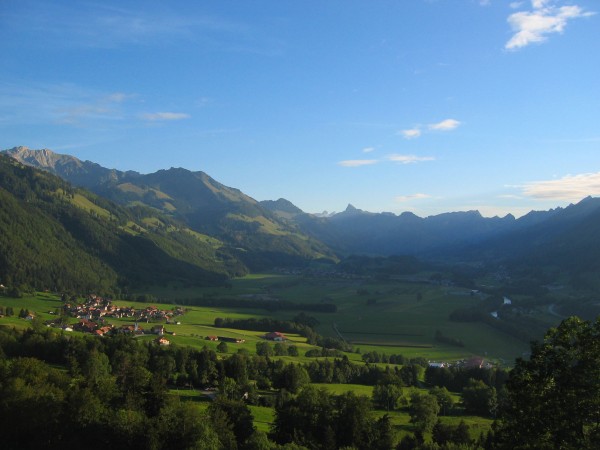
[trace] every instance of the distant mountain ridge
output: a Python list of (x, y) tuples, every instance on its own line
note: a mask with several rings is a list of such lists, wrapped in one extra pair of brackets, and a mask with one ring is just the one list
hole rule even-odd
[(410, 254), (420, 256), (431, 256), (436, 253), (443, 253), (447, 248), (480, 242), (496, 234), (505, 232), (511, 228), (516, 220), (511, 214), (501, 218), (485, 218), (477, 211), (445, 213), (433, 216), (422, 218), (410, 212), (404, 212), (399, 215), (387, 212), (381, 213), (373, 213), (360, 210), (350, 204), (343, 212), (325, 216), (294, 212), (291, 216), (274, 207), (273, 212), (289, 220), (307, 234), (323, 242), (341, 254), (356, 254), (379, 255)]
[(350, 205), (342, 212), (322, 215), (306, 213), (286, 199), (258, 202), (237, 189), (224, 186), (203, 172), (193, 172), (180, 168), (172, 168), (145, 175), (108, 169), (89, 161), (83, 162), (72, 156), (55, 154), (48, 150), (37, 151), (19, 147), (4, 152), (24, 163), (50, 171), (76, 184), (89, 187), (96, 193), (128, 207), (147, 206), (182, 221), (192, 229), (217, 239), (231, 249), (231, 258), (237, 258), (253, 271), (275, 266), (301, 264), (312, 259), (323, 258), (334, 259), (353, 254), (377, 256), (412, 255), (423, 259), (465, 261), (541, 261), (545, 258), (554, 258), (562, 264), (574, 267), (576, 260), (586, 261), (594, 267), (600, 256), (592, 254), (590, 250), (600, 243), (594, 227), (600, 228), (600, 198), (587, 198), (576, 204), (546, 211), (533, 211), (518, 219), (512, 216), (485, 218), (477, 211), (451, 212), (422, 218), (410, 212), (399, 214), (365, 212)]
[(25, 147), (17, 147), (3, 152), (24, 164), (48, 171), (78, 186), (86, 187), (94, 192), (119, 204), (134, 208), (138, 206), (147, 206), (182, 221), (192, 229), (220, 240), (231, 249), (232, 255), (252, 270), (262, 270), (276, 266), (301, 265), (311, 260), (321, 258), (336, 259), (335, 255), (326, 245), (305, 235), (294, 226), (261, 206), (258, 202), (237, 189), (228, 187), (218, 182), (203, 172), (194, 172), (181, 168), (172, 168), (145, 175), (133, 171), (125, 172), (105, 168), (88, 160), (84, 162), (72, 156), (55, 154), (49, 150), (31, 150)]
[(100, 184), (107, 182), (117, 182), (126, 177), (130, 177), (135, 178), (141, 174), (133, 171), (128, 171), (124, 172), (113, 169), (107, 169), (96, 163), (89, 161), (82, 161), (74, 156), (56, 153), (49, 149), (33, 150), (23, 146), (19, 146), (2, 152), (10, 156), (23, 164), (27, 165), (48, 171), (76, 185), (90, 189)]

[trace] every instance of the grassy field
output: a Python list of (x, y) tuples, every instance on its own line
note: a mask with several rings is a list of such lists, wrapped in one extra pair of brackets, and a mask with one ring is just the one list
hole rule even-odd
[[(363, 352), (375, 350), (387, 354), (401, 354), (411, 357), (422, 356), (430, 360), (441, 361), (450, 361), (477, 355), (509, 365), (529, 349), (529, 343), (518, 340), (482, 323), (460, 323), (449, 321), (448, 316), (453, 310), (471, 306), (482, 300), (478, 297), (470, 295), (470, 290), (398, 281), (381, 281), (308, 278), (297, 276), (261, 274), (234, 280), (229, 288), (157, 289), (152, 293), (160, 298), (179, 299), (210, 298), (217, 297), (238, 298), (243, 295), (267, 295), (271, 298), (299, 303), (331, 303), (337, 306), (337, 313), (308, 313), (320, 321), (317, 331), (325, 336), (341, 336)], [(288, 320), (298, 313), (290, 311), (268, 313), (263, 310), (246, 310), (230, 311), (247, 316), (268, 316)], [(440, 343), (433, 340), (437, 329), (445, 335), (463, 341), (465, 347), (458, 347)], [(557, 317), (548, 319), (549, 326), (557, 323)], [(223, 313), (219, 309), (215, 314)]]
[[(268, 295), (283, 300), (308, 303), (331, 302), (338, 306), (336, 314), (308, 313), (320, 320), (319, 333), (335, 336), (334, 325), (344, 337), (364, 352), (374, 350), (383, 353), (425, 357), (431, 360), (453, 360), (476, 354), (493, 358), (514, 358), (527, 348), (526, 344), (510, 338), (483, 324), (462, 324), (450, 322), (447, 315), (455, 308), (469, 305), (479, 300), (474, 298), (466, 291), (432, 286), (398, 282), (369, 283), (360, 281), (304, 279), (299, 277), (272, 275), (256, 275), (233, 281), (231, 288), (158, 291), (152, 293), (160, 298), (169, 299), (215, 296), (232, 297), (250, 294)], [(199, 348), (206, 346), (216, 350), (218, 343), (206, 340), (207, 335), (241, 337), (247, 341), (241, 344), (228, 343), (228, 354), (244, 349), (254, 353), (256, 344), (261, 338), (262, 332), (217, 328), (213, 326), (216, 317), (242, 318), (274, 316), (281, 319), (291, 319), (298, 311), (270, 313), (264, 310), (189, 306), (185, 315), (177, 317), (180, 324), (167, 325), (167, 331), (176, 334), (167, 336), (173, 343)], [(43, 320), (55, 318), (54, 312), (62, 306), (59, 296), (47, 292), (17, 299), (0, 296), (0, 306), (13, 306), (16, 316), (0, 318), (0, 325), (27, 327), (32, 323), (17, 317), (20, 309), (28, 309)], [(388, 414), (399, 438), (414, 431), (406, 408), (390, 412), (374, 411), (377, 417)], [(484, 418), (458, 415), (441, 417), (442, 422), (456, 424), (462, 419), (469, 425), (473, 439), (489, 429), (492, 421)], [(268, 433), (274, 417), (274, 410), (268, 407), (250, 406), (257, 429)], [(193, 401), (200, 409), (206, 409), (211, 401), (199, 390), (173, 389), (170, 394), (177, 395), (183, 401)], [(360, 385), (316, 384), (335, 395), (348, 391), (371, 397), (373, 387)], [(290, 343), (299, 346), (300, 357), (280, 357), (286, 361), (303, 362), (312, 360), (303, 356), (306, 350), (314, 347), (306, 344), (304, 337), (289, 334)], [(438, 329), (446, 335), (465, 341), (465, 348), (443, 345), (434, 341), (433, 336)], [(117, 304), (142, 308), (147, 304), (119, 300)], [(111, 319), (113, 325), (132, 324), (131, 319)], [(152, 303), (162, 309), (172, 309), (173, 303)], [(356, 362), (361, 360), (361, 354), (351, 352), (347, 357)], [(404, 388), (404, 397), (408, 399), (413, 388)], [(151, 334), (138, 338), (142, 340), (155, 339)], [(151, 328), (153, 324), (141, 323), (142, 327)], [(460, 397), (454, 394), (455, 401)]]
[[(482, 323), (460, 323), (449, 321), (448, 316), (454, 309), (472, 306), (482, 300), (464, 289), (436, 286), (398, 281), (381, 281), (308, 278), (298, 276), (262, 274), (233, 280), (229, 288), (167, 288), (155, 289), (151, 292), (156, 298), (176, 302), (180, 301), (189, 302), (199, 298), (239, 298), (250, 295), (267, 296), (275, 301), (284, 300), (300, 303), (331, 303), (337, 306), (337, 313), (307, 312), (321, 322), (316, 331), (325, 336), (341, 336), (362, 352), (375, 351), (386, 354), (401, 354), (408, 357), (423, 357), (432, 361), (452, 361), (475, 355), (508, 365), (529, 349), (529, 344), (514, 338)], [(216, 317), (236, 318), (269, 317), (290, 321), (299, 311), (285, 311), (269, 312), (263, 309), (188, 306), (188, 312), (180, 318), (181, 325), (169, 325), (166, 330), (177, 333), (171, 341), (183, 345), (216, 347), (218, 343), (205, 340), (206, 335), (215, 335), (243, 338), (247, 341), (242, 344), (228, 344), (228, 353), (235, 353), (240, 347), (253, 352), (262, 332), (228, 329), (218, 329), (213, 326)], [(22, 306), (34, 311), (44, 320), (53, 317), (48, 313), (61, 306), (55, 295), (43, 293), (17, 300), (0, 297), (0, 304), (15, 308), (16, 315)], [(461, 340), (464, 348), (434, 341), (434, 336), (438, 329), (445, 336)], [(290, 341), (299, 347), (301, 356), (310, 347), (301, 336), (289, 335)], [(22, 327), (22, 320), (4, 317), (3, 322)], [(114, 303), (142, 308), (145, 304), (123, 301)], [(131, 323), (131, 319), (112, 320), (115, 325)], [(171, 309), (174, 305), (157, 303), (160, 308)], [(360, 359), (360, 355), (350, 354), (352, 360)], [(554, 323), (548, 317), (549, 326)]]

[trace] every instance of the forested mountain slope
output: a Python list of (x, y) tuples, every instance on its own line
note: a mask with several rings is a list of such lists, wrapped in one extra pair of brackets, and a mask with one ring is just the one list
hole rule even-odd
[(96, 193), (124, 206), (133, 207), (140, 205), (150, 207), (183, 223), (194, 231), (211, 236), (226, 244), (233, 256), (252, 270), (262, 270), (282, 265), (302, 265), (311, 260), (319, 258), (337, 259), (335, 255), (327, 246), (303, 233), (295, 226), (280, 219), (258, 202), (237, 189), (228, 187), (218, 182), (203, 172), (194, 172), (181, 168), (172, 168), (145, 175), (134, 172), (124, 172), (104, 168), (90, 161), (83, 161), (68, 155), (60, 155), (48, 150), (31, 150), (24, 147), (16, 147), (4, 152), (23, 163), (49, 171), (74, 184), (87, 187)]
[(87, 291), (109, 290), (133, 285), (179, 281), (184, 283), (205, 284), (224, 283), (228, 273), (243, 271), (244, 267), (227, 254), (221, 243), (193, 232), (182, 225), (147, 208), (126, 209), (86, 191), (75, 188), (60, 178), (23, 165), (4, 155), (0, 155), (0, 280), (7, 285), (29, 285), (39, 289)]

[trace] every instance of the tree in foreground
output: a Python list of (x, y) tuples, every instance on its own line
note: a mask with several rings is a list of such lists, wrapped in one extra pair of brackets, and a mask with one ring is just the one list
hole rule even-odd
[(411, 395), (411, 399), (409, 412), (410, 418), (411, 416), (410, 422), (414, 424), (417, 430), (423, 432), (431, 430), (436, 422), (440, 408), (435, 397), (429, 394), (423, 394), (416, 392)]
[(483, 381), (479, 380), (470, 379), (467, 385), (463, 390), (463, 401), (466, 413), (487, 417), (495, 415), (497, 407), (497, 396), (495, 388), (487, 386)]
[(495, 440), (497, 448), (524, 449), (583, 449), (600, 448), (600, 319), (592, 323), (574, 317), (564, 320), (558, 327), (549, 330), (541, 343), (533, 343), (530, 361), (518, 359), (507, 384), (507, 398)]
[(330, 394), (323, 389), (318, 389), (313, 386), (309, 385), (303, 388), (297, 396), (283, 399), (276, 408), (276, 414), (271, 433), (272, 438), (280, 445), (294, 444), (303, 445), (310, 449), (329, 450), (354, 447), (358, 449), (381, 450), (390, 450), (393, 439), (393, 431), (388, 415), (376, 420), (373, 415), (369, 398), (349, 392), (338, 396)]
[(373, 389), (372, 399), (376, 406), (385, 410), (388, 411), (396, 409), (399, 401), (402, 397), (402, 389), (400, 385), (396, 383), (378, 383)]

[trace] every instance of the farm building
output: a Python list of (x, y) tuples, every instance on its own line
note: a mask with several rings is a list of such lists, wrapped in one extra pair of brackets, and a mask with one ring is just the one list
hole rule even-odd
[(170, 341), (167, 339), (163, 337), (157, 337), (159, 338), (155, 339), (155, 342), (161, 346), (166, 346), (170, 345)]
[(152, 328), (152, 332), (153, 334), (157, 334), (158, 336), (162, 336), (164, 335), (166, 331), (164, 326), (162, 325), (157, 325)]
[(264, 338), (268, 340), (277, 341), (283, 341), (287, 339), (286, 337), (283, 333), (277, 332), (272, 332), (264, 335)]

